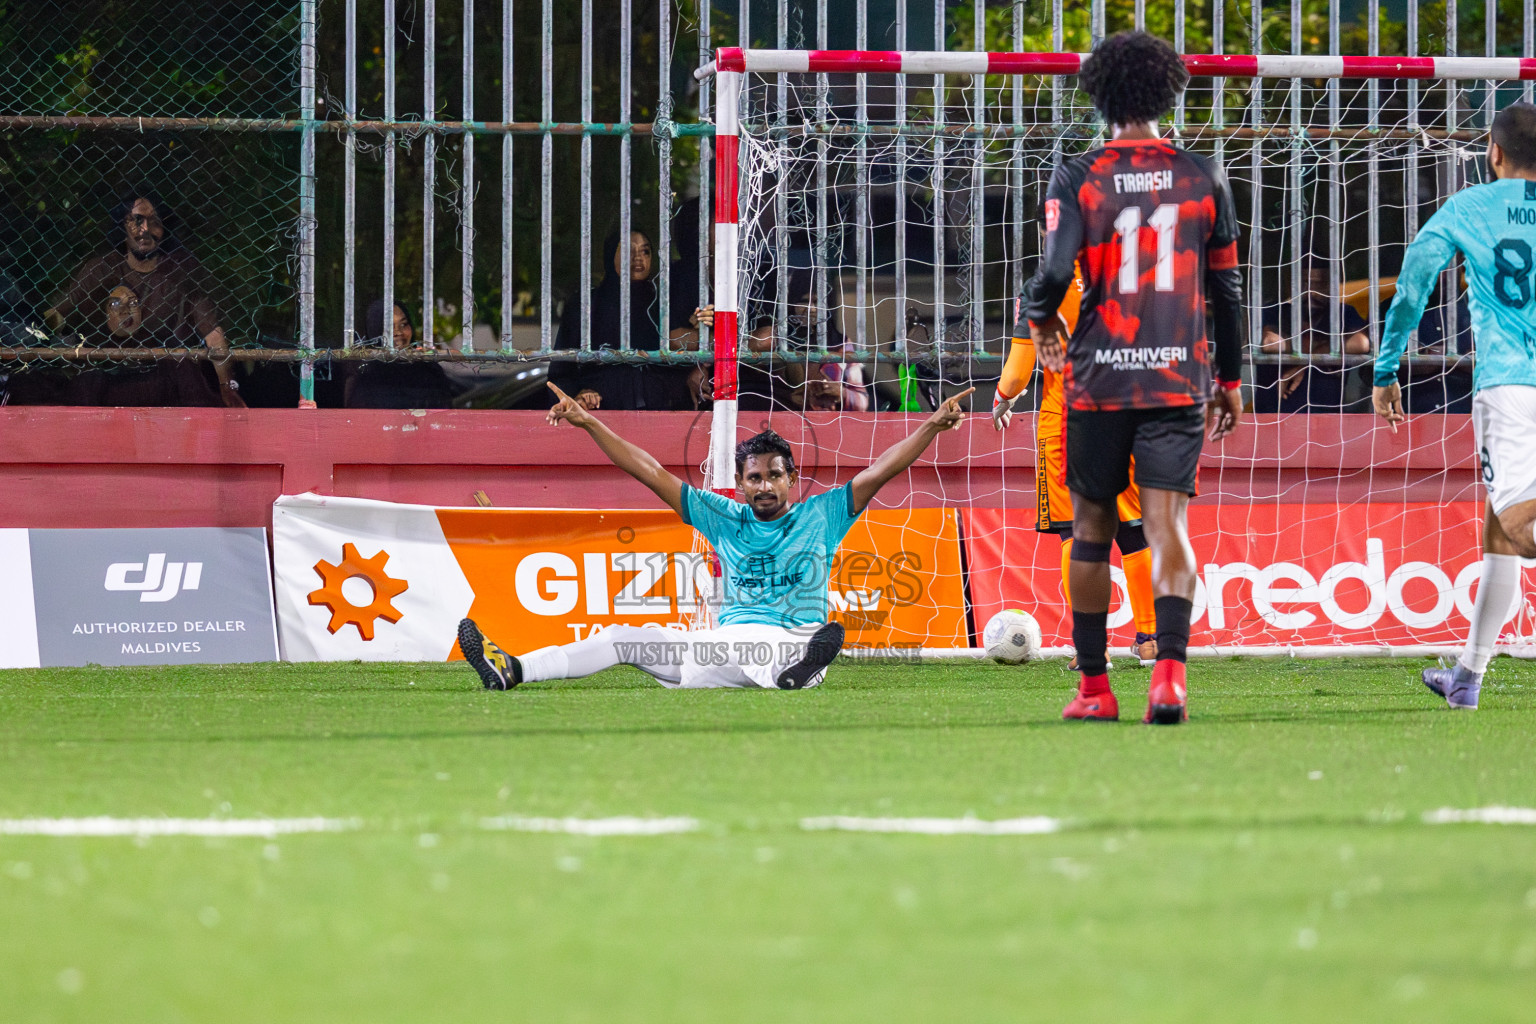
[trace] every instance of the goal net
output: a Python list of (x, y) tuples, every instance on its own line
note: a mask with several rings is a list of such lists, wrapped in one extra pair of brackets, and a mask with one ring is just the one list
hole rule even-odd
[[(1035, 419), (1038, 373), (1006, 434), (996, 434), (987, 414), (1012, 332), (1013, 304), (1042, 251), (1039, 211), (1055, 165), (1104, 141), (1104, 127), (1075, 86), (1080, 54), (721, 50), (710, 67), (716, 90), (714, 408), (708, 485), (730, 491), (734, 442), (770, 425), (795, 446), (805, 495), (846, 482), (948, 396), (976, 388), (966, 403), (974, 415), (876, 498), (865, 533), (849, 536), (833, 575), (834, 609), (850, 623), (850, 644), (971, 648), (996, 610), (1021, 607), (1040, 620), (1048, 648), (1071, 643), (1057, 536), (1038, 531)], [(1403, 375), (1410, 424), (1394, 433), (1370, 416), (1370, 366), (1406, 244), (1452, 191), (1486, 179), (1486, 127), (1496, 109), (1528, 92), (1536, 61), (1521, 59), (1207, 56), (1185, 57), (1193, 79), (1169, 126), (1171, 137), (1224, 166), (1238, 206), (1249, 340), (1243, 387), (1250, 414), (1235, 437), (1207, 448), (1189, 522), (1200, 571), (1192, 645), (1210, 651), (1428, 651), (1460, 644), (1476, 585), (1482, 496), (1471, 455), (1471, 321), (1457, 267), (1447, 269), (1419, 326)], [(1124, 650), (1136, 629), (1117, 555), (1111, 650)], [(948, 550), (957, 553), (963, 585), (958, 612), (940, 593)], [(1529, 644), (1536, 618), (1526, 606), (1507, 628), (1510, 642)]]

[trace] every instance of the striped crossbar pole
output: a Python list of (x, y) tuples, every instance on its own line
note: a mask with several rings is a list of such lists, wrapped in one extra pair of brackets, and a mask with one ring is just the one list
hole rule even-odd
[(734, 498), (734, 453), (737, 411), (739, 325), (738, 264), (739, 102), (743, 76), (740, 71), (719, 72), (715, 102), (715, 231), (713, 360), (714, 373), (709, 485), (718, 493)]
[[(716, 50), (716, 59), (694, 72), (698, 78), (729, 73), (867, 73), (1043, 75), (1078, 73), (1087, 53), (994, 53), (934, 51), (781, 50), (727, 47)], [(1412, 79), (1521, 81), (1536, 80), (1536, 58), (1190, 54), (1182, 59), (1193, 77)]]

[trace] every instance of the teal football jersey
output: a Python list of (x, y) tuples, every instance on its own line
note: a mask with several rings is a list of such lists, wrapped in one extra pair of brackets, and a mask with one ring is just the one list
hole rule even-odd
[(1410, 332), (1417, 327), (1439, 271), (1460, 251), (1465, 261), (1475, 349), (1474, 389), (1478, 390), (1501, 385), (1536, 385), (1536, 180), (1506, 179), (1470, 187), (1455, 194), (1430, 218), (1407, 249), (1375, 366), (1375, 384), (1383, 387), (1395, 382), (1400, 358), (1406, 350)]
[(723, 604), (715, 620), (721, 625), (758, 624), (786, 627), (826, 622), (830, 571), (836, 550), (863, 510), (854, 510), (851, 483), (793, 504), (783, 516), (771, 521), (760, 521), (745, 503), (684, 485), (682, 499), (683, 518), (709, 541), (720, 558), (725, 582)]

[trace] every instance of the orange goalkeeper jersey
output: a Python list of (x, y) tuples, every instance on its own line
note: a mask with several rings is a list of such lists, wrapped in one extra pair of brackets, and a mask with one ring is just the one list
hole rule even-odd
[[(1041, 437), (1051, 436), (1064, 446), (1065, 418), (1064, 375), (1042, 366), (1042, 376), (1037, 427), (1037, 435)], [(1059, 313), (1065, 322), (1068, 336), (1076, 330), (1083, 288), (1083, 281), (1079, 269), (1059, 308)], [(1024, 326), (1027, 335), (1027, 322)]]
[[(1007, 397), (1016, 396), (1026, 385), (1035, 365), (1035, 354), (1028, 327), (1022, 313), (1023, 298), (1015, 301), (1015, 320), (1013, 337), (1017, 346), (1009, 355), (1000, 383), (1000, 390)], [(1039, 401), (1037, 435), (1061, 436), (1065, 428), (1064, 380), (1062, 374), (1042, 366), (1042, 384)], [(1065, 295), (1058, 310), (1065, 324), (1068, 336), (1075, 331), (1083, 292), (1083, 281), (1079, 273)]]
[[(1024, 390), (1035, 367), (1035, 347), (1029, 340), (1029, 325), (1023, 314), (1023, 296), (1014, 300), (1014, 342), (1025, 342), (1026, 353), (1010, 353), (1000, 384), (1000, 390), (1009, 398)], [(1066, 400), (1063, 388), (1063, 375), (1045, 367), (1040, 367), (1040, 421), (1035, 428), (1035, 435), (1056, 438), (1066, 429)], [(1072, 281), (1072, 286), (1061, 299), (1060, 313), (1069, 336), (1077, 329), (1077, 314), (1083, 300), (1083, 276), (1078, 266), (1078, 274)]]
[[(1037, 415), (1036, 435), (1037, 531), (1055, 533), (1071, 528), (1073, 515), (1071, 497), (1065, 481), (1066, 463), (1066, 412), (1064, 375), (1041, 366), (1042, 378)], [(1035, 356), (1027, 322), (1022, 315), (1022, 297), (1015, 305), (1014, 343), (999, 388), (1007, 398), (1023, 390), (1034, 367)], [(1073, 284), (1066, 293), (1058, 310), (1070, 335), (1076, 328), (1083, 291), (1083, 282), (1079, 266)], [(1117, 500), (1119, 516), (1123, 522), (1138, 523), (1141, 515), (1138, 490), (1133, 481)]]

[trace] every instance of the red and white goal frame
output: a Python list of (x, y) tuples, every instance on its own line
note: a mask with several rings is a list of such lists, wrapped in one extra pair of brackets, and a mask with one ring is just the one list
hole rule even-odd
[[(717, 50), (715, 59), (696, 71), (696, 77), (715, 81), (714, 224), (714, 374), (711, 442), (705, 470), (706, 486), (732, 495), (742, 343), (751, 325), (745, 322), (747, 294), (742, 267), (742, 209), (746, 200), (739, 183), (753, 180), (745, 165), (741, 113), (744, 88), (752, 75), (882, 75), (1029, 76), (1070, 76), (1078, 73), (1087, 54), (887, 51), (774, 50), (728, 47)], [(1370, 84), (1374, 104), (1378, 82), (1406, 86), (1415, 101), (1437, 83), (1488, 82), (1489, 116), (1500, 83), (1536, 82), (1536, 58), (1193, 54), (1183, 57), (1192, 79), (1361, 80)], [(1375, 642), (1353, 644), (1327, 640), (1326, 650), (1303, 642), (1267, 642), (1261, 637), (1246, 643), (1216, 645), (1207, 652), (1284, 653), (1430, 653), (1457, 649), (1456, 631), (1448, 623), (1429, 643)], [(1407, 140), (1407, 146), (1441, 146), (1447, 162), (1468, 160), (1473, 147), (1461, 144), (1478, 134), (1478, 123), (1467, 124), (1467, 132), (1447, 113), (1444, 128), (1436, 130), (1411, 118), (1407, 128), (1379, 133)], [(1373, 228), (1370, 245), (1357, 247), (1370, 264), (1370, 309), (1374, 315), (1380, 304), (1377, 236)], [(1292, 252), (1277, 279), (1293, 291), (1300, 279), (1300, 232), (1291, 237)], [(1445, 581), (1453, 608), (1471, 602), (1467, 572), (1450, 572)], [(1419, 614), (1403, 594), (1411, 581), (1394, 583), (1395, 571), (1384, 589), (1397, 595), (1389, 602), (1405, 621)], [(1446, 465), (1463, 460), (1471, 444), (1457, 440), (1467, 451), (1445, 449)], [(1293, 138), (1307, 135), (1298, 112), (1291, 123)], [(1342, 271), (1332, 271), (1332, 296), (1338, 299)], [(1356, 132), (1362, 137), (1379, 130), (1373, 109), (1371, 124)], [(1342, 267), (1344, 254), (1335, 238), (1329, 250)], [(1269, 432), (1293, 439), (1297, 436), (1294, 425)], [(1411, 237), (1418, 211), (1409, 211), (1407, 235)], [(1262, 246), (1256, 241), (1249, 255), (1259, 262)], [(1260, 313), (1254, 308), (1250, 323), (1257, 330)], [(1254, 176), (1259, 181), (1260, 157), (1254, 156)], [(1295, 298), (1286, 314), (1296, 323)], [(1340, 613), (1345, 619), (1362, 614), (1346, 610)], [(1372, 589), (1369, 608), (1380, 604)], [(1536, 618), (1536, 609), (1527, 609), (1526, 619)], [(1259, 212), (1255, 185), (1254, 222)], [(984, 608), (978, 600), (978, 628)], [(1378, 201), (1373, 184), (1371, 206)], [(1282, 231), (1294, 230), (1289, 220)]]
[[(737, 263), (738, 255), (740, 98), (744, 74), (757, 73), (1024, 75), (1076, 75), (1088, 54), (925, 51), (785, 50), (724, 47), (716, 50), (716, 59), (697, 70), (696, 78), (715, 78), (715, 233), (714, 427), (711, 456), (715, 480), (730, 480), (734, 474), (729, 438), (734, 438), (740, 332)], [(1536, 81), (1536, 58), (1242, 55), (1234, 54), (1194, 54), (1183, 57), (1191, 77), (1218, 78), (1430, 79), (1439, 80)]]

